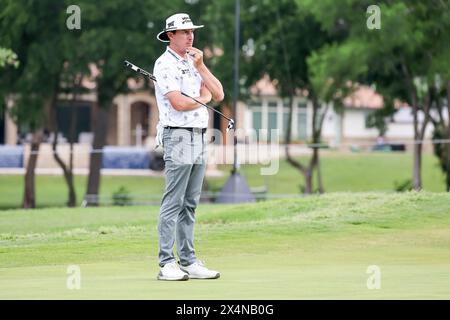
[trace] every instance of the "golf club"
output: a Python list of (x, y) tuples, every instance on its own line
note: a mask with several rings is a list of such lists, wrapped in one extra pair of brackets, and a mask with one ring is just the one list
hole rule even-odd
[[(219, 111), (205, 104), (190, 96), (185, 93), (181, 92), (181, 94), (193, 100), (203, 106), (219, 114), (223, 117), (229, 121), (227, 127), (226, 131), (229, 132), (229, 130), (234, 129), (234, 120), (230, 118), (229, 118)], [(156, 82), (156, 77), (144, 69), (137, 66), (127, 60), (124, 61), (125, 66), (130, 68), (134, 71), (139, 73), (153, 81)]]

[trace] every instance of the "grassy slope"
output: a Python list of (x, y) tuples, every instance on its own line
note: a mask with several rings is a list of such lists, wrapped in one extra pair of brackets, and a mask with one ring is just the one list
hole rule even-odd
[[(68, 209), (50, 209), (30, 211), (17, 210), (0, 212), (0, 298), (76, 298), (209, 299), (273, 299), (356, 298), (450, 298), (450, 266), (450, 198), (449, 194), (427, 193), (390, 194), (386, 193), (335, 193), (301, 199), (271, 201), (257, 204), (224, 206), (202, 205), (197, 212), (196, 239), (197, 255), (211, 266), (222, 271), (222, 278), (216, 281), (190, 281), (183, 283), (156, 282), (157, 266), (157, 244), (156, 225), (158, 207), (144, 207)], [(71, 264), (80, 265), (82, 274), (82, 289), (73, 291), (66, 288), (67, 267)], [(368, 290), (366, 269), (369, 265), (378, 265), (381, 269), (381, 290)]]
[[(412, 158), (410, 154), (392, 154), (382, 153), (350, 154), (345, 155), (331, 153), (322, 157), (322, 172), (325, 190), (330, 192), (363, 191), (392, 191), (396, 182), (399, 183), (411, 178), (412, 172)], [(250, 186), (255, 187), (267, 185), (271, 194), (299, 194), (300, 186), (303, 182), (302, 175), (285, 162), (281, 160), (278, 174), (271, 176), (260, 176), (260, 166), (250, 165), (241, 166), (241, 172), (247, 179)], [(122, 186), (126, 187), (134, 197), (135, 202), (154, 200), (158, 202), (164, 189), (164, 178), (136, 177), (103, 177), (100, 192), (103, 197), (109, 197)], [(36, 184), (38, 206), (63, 206), (67, 198), (67, 191), (62, 177), (46, 176), (38, 176)], [(20, 206), (23, 190), (23, 176), (0, 176), (0, 209)], [(424, 155), (423, 164), (423, 187), (425, 191), (440, 192), (445, 191), (444, 177), (437, 164), (436, 158), (431, 155)], [(227, 174), (222, 178), (209, 178), (208, 183), (214, 191), (220, 190), (228, 177), (230, 166), (220, 166)], [(86, 177), (77, 176), (75, 180), (78, 199), (80, 204), (86, 185)]]

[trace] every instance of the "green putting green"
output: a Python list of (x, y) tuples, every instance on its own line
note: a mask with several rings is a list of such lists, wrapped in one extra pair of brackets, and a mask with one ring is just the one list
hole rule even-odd
[[(221, 272), (221, 278), (217, 280), (192, 280), (181, 282), (157, 281), (157, 241), (156, 226), (159, 207), (112, 207), (65, 209), (10, 210), (0, 212), (0, 299), (450, 299), (450, 195), (445, 193), (404, 193), (332, 193), (320, 196), (237, 205), (200, 205), (197, 212), (196, 237), (196, 253), (208, 266)], [(73, 289), (73, 265), (79, 267), (79, 289)], [(369, 289), (373, 283), (379, 283), (379, 289)], [(380, 274), (375, 274), (370, 266), (375, 266)]]

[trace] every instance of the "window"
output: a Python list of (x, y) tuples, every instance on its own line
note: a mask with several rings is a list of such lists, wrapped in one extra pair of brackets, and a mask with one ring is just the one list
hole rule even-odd
[(253, 129), (256, 130), (257, 139), (259, 139), (259, 132), (262, 126), (262, 116), (261, 111), (253, 111)]
[(271, 112), (268, 112), (268, 135), (269, 141), (272, 141), (273, 139), (271, 130), (273, 129), (277, 129), (277, 112), (273, 111), (269, 111)]
[(298, 138), (302, 140), (306, 140), (307, 138), (307, 127), (306, 129), (307, 123), (307, 115), (306, 108), (300, 108), (298, 109), (297, 120), (297, 126)]

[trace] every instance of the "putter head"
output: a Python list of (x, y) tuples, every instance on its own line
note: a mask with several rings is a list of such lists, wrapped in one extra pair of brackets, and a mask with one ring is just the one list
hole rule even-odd
[(236, 128), (234, 126), (234, 121), (232, 118), (228, 123), (228, 125), (226, 131), (229, 132), (229, 130)]

